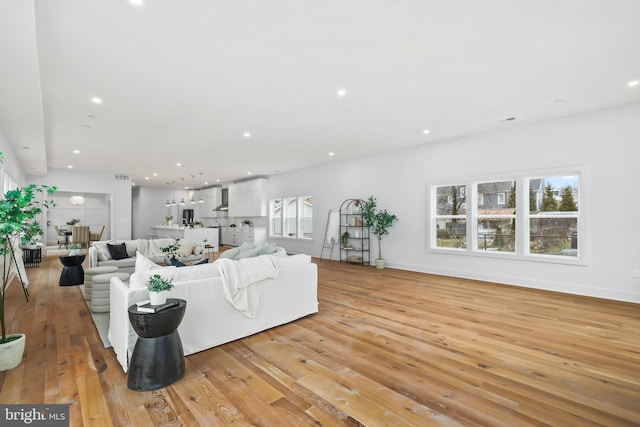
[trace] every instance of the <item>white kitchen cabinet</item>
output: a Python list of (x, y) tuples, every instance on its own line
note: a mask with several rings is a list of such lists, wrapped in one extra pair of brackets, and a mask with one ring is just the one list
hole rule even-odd
[(240, 183), (230, 185), (228, 190), (229, 214), (230, 217), (263, 217), (267, 216), (267, 191), (268, 179), (257, 179), (255, 180), (247, 181)]
[(198, 211), (196, 217), (205, 218), (212, 217), (216, 217), (220, 216), (218, 212), (213, 210), (221, 204), (221, 188), (217, 187), (209, 188), (201, 190), (201, 194), (205, 202), (203, 203), (198, 203), (197, 206)]
[(251, 243), (262, 243), (266, 241), (267, 233), (267, 229), (262, 227), (222, 227), (222, 244), (226, 246), (241, 246), (244, 242)]

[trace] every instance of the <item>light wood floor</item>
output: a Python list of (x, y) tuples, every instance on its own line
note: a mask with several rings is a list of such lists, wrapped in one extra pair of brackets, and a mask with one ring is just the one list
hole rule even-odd
[(115, 425), (120, 426), (183, 425), (188, 426), (243, 425), (278, 426), (396, 426), (457, 425), (518, 426), (533, 425), (578, 426), (602, 425), (613, 426), (640, 425), (640, 305), (595, 299), (395, 270), (319, 261), (320, 313), (257, 335), (187, 357), (185, 377), (170, 386), (153, 392), (128, 391), (125, 377), (111, 350), (103, 348), (77, 287), (59, 287), (57, 283), (61, 267), (57, 258), (49, 257), (37, 268), (29, 268), (31, 302), (25, 303), (18, 286), (11, 286), (7, 303), (11, 331), (28, 333), (25, 359), (19, 367), (0, 374), (0, 403), (70, 403), (71, 426)]

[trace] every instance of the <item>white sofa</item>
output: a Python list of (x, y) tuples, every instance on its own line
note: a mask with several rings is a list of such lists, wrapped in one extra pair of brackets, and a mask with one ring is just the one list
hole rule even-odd
[(129, 285), (116, 278), (111, 279), (110, 298), (110, 319), (109, 340), (125, 373), (128, 369), (128, 365), (137, 337), (130, 323), (127, 310), (129, 306), (148, 299), (148, 289), (141, 286), (149, 275), (156, 274), (161, 270), (172, 278), (174, 287), (169, 294), (169, 298), (180, 298), (187, 301), (186, 312), (178, 330), (186, 356), (290, 322), (318, 311), (317, 286), (317, 265), (311, 262), (311, 256), (301, 254), (289, 256), (261, 255), (272, 258), (278, 270), (277, 278), (260, 280), (261, 292), (257, 313), (251, 318), (234, 308), (226, 299), (217, 264), (225, 261), (188, 267), (181, 267), (171, 271), (172, 267), (136, 272), (131, 276)]
[[(163, 238), (161, 239), (145, 239), (118, 241), (119, 242), (103, 241), (93, 242), (89, 250), (89, 267), (116, 266), (119, 272), (133, 273), (136, 259), (136, 252), (139, 252), (156, 263), (164, 263), (165, 253), (160, 249), (179, 242), (171, 238)], [(183, 248), (187, 251), (182, 254), (181, 260), (188, 262), (198, 261), (204, 259), (204, 247), (197, 242), (180, 241), (181, 251)], [(112, 258), (107, 246), (109, 244), (120, 244), (125, 243), (128, 258), (116, 260)]]

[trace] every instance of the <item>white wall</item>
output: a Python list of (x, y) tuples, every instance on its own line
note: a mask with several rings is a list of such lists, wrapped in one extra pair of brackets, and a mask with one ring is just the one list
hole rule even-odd
[[(321, 251), (328, 210), (337, 210), (344, 199), (376, 196), (379, 208), (388, 210), (399, 218), (382, 242), (384, 257), (390, 267), (532, 287), (606, 298), (640, 302), (640, 279), (630, 277), (632, 269), (640, 269), (640, 222), (636, 217), (640, 209), (637, 186), (640, 181), (640, 169), (636, 163), (640, 157), (640, 103), (627, 106), (598, 111), (530, 125), (505, 124), (505, 130), (423, 146), (419, 148), (317, 167), (270, 177), (268, 198), (309, 195), (314, 199), (314, 240), (309, 242), (270, 238), (293, 253), (305, 252), (319, 257)], [(569, 265), (427, 252), (427, 209), (428, 189), (431, 184), (456, 182), (524, 171), (562, 167), (567, 166), (585, 166), (587, 171), (581, 186), (581, 200), (589, 201), (587, 236), (590, 250), (586, 266)], [(376, 259), (377, 247), (374, 240), (372, 258)]]
[[(16, 182), (19, 187), (23, 187), (26, 182), (25, 174), (20, 165), (19, 162), (7, 140), (1, 128), (0, 130), (0, 152), (2, 152), (5, 160), (4, 163), (4, 168), (8, 175)], [(0, 185), (0, 189), (2, 189), (3, 185)]]
[(111, 213), (110, 234), (104, 233), (102, 239), (125, 240), (131, 239), (132, 226), (131, 215), (131, 180), (116, 180), (116, 175), (111, 173), (73, 171), (50, 169), (45, 177), (27, 176), (28, 182), (41, 185), (57, 186), (59, 191), (68, 192), (91, 193), (101, 193), (105, 194), (110, 205)]

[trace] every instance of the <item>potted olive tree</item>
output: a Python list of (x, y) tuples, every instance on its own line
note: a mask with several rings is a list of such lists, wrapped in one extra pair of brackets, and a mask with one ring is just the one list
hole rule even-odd
[(166, 303), (167, 296), (167, 292), (171, 290), (174, 286), (171, 280), (165, 278), (158, 274), (155, 274), (148, 278), (147, 285), (149, 293), (150, 305), (161, 305)]
[(381, 269), (385, 268), (385, 262), (381, 252), (381, 240), (383, 236), (389, 234), (389, 229), (397, 219), (396, 215), (388, 213), (386, 209), (381, 211), (376, 209), (377, 207), (377, 202), (375, 196), (370, 196), (368, 200), (363, 202), (361, 208), (361, 213), (364, 224), (370, 231), (373, 234), (378, 238), (378, 257), (375, 261), (376, 268)]
[[(0, 259), (2, 274), (2, 283), (0, 295), (0, 324), (1, 328), (0, 351), (0, 371), (11, 369), (19, 365), (22, 360), (26, 337), (23, 333), (7, 334), (7, 325), (5, 317), (6, 290), (17, 274), (23, 285), (27, 279), (24, 275), (24, 270), (18, 267), (22, 265), (21, 252), (21, 245), (26, 244), (32, 241), (43, 232), (39, 224), (35, 221), (35, 217), (42, 212), (42, 207), (54, 206), (53, 201), (39, 201), (35, 199), (38, 192), (51, 195), (56, 191), (56, 187), (40, 186), (34, 184), (21, 188), (7, 191), (0, 202)], [(28, 302), (28, 292), (24, 287), (24, 295)], [(0, 166), (4, 160), (0, 151)]]

